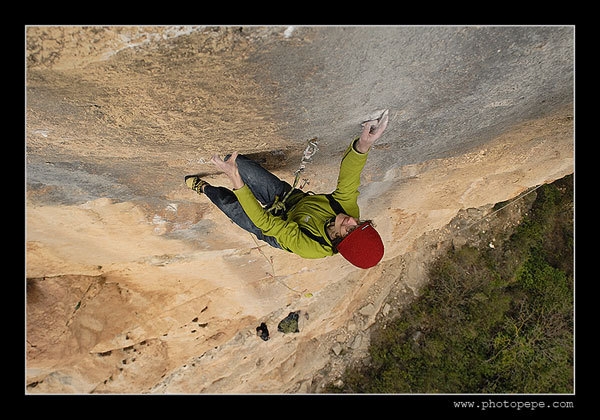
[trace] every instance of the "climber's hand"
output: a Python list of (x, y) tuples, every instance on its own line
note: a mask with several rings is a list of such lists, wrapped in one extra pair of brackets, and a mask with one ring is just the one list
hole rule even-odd
[(363, 124), (363, 130), (360, 136), (359, 140), (356, 144), (356, 148), (360, 153), (364, 153), (368, 152), (370, 148), (375, 141), (381, 137), (387, 126), (388, 122), (388, 110), (386, 110), (379, 119), (368, 121)]
[(226, 160), (221, 159), (218, 155), (212, 155), (211, 161), (216, 167), (227, 175), (231, 181), (234, 189), (238, 189), (243, 187), (244, 183), (239, 173), (237, 164), (236, 160), (239, 152), (233, 152), (230, 157)]

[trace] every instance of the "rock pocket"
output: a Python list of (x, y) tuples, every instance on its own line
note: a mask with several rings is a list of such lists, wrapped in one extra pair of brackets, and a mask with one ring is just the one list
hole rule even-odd
[(280, 321), (278, 325), (278, 331), (285, 333), (298, 333), (299, 331), (298, 327), (299, 311), (294, 312), (290, 312), (287, 317)]
[(269, 340), (269, 332), (266, 324), (264, 322), (259, 325), (261, 326), (256, 327), (256, 332), (259, 337), (263, 340), (265, 341)]

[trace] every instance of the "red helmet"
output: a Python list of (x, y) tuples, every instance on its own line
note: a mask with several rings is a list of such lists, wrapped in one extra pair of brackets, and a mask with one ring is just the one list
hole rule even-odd
[(337, 247), (338, 252), (347, 260), (357, 267), (365, 269), (373, 267), (382, 259), (384, 252), (384, 246), (380, 236), (371, 223), (367, 221), (361, 224), (357, 227), (341, 241)]

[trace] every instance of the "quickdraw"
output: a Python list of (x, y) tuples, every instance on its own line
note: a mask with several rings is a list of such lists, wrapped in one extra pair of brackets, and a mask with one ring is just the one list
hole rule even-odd
[[(309, 141), (304, 151), (299, 168), (294, 172), (295, 177), (293, 185), (291, 189), (285, 195), (281, 200), (277, 195), (274, 202), (266, 211), (270, 212), (274, 212), (278, 211), (285, 212), (286, 208), (284, 203), (297, 186), (301, 175), (304, 171), (307, 163), (309, 163), (318, 150), (318, 142), (316, 137)], [(304, 179), (304, 184), (299, 188), (301, 189), (308, 183), (308, 179)]]

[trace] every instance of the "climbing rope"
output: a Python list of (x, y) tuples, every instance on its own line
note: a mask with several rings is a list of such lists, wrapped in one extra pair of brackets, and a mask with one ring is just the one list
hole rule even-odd
[(280, 279), (280, 276), (275, 276), (275, 270), (273, 260), (273, 255), (269, 258), (264, 252), (256, 239), (254, 235), (250, 234), (252, 238), (256, 245), (255, 249), (259, 250), (258, 251), (267, 261), (270, 264), (272, 273), (266, 272), (267, 275), (298, 295), (302, 295), (304, 293), (304, 297), (312, 297), (312, 293), (309, 292), (305, 293), (308, 289), (305, 289), (302, 291), (297, 290), (287, 285), (284, 281)]
[[(274, 203), (265, 211), (274, 212), (278, 210), (285, 211), (285, 202), (287, 199), (297, 186), (301, 175), (304, 171), (307, 163), (309, 163), (318, 150), (318, 142), (316, 137), (307, 141), (308, 143), (303, 153), (302, 159), (298, 169), (294, 173), (295, 177), (293, 185), (291, 189), (285, 195), (282, 199), (279, 199), (279, 196), (276, 196)], [(304, 179), (304, 184), (299, 188), (301, 189), (308, 183), (308, 179)]]
[(513, 199), (509, 202), (503, 206), (491, 213), (482, 217), (482, 218), (473, 222), (464, 228), (466, 230), (479, 223), (485, 219), (492, 216), (510, 205), (514, 204), (514, 203), (523, 198), (529, 194), (535, 191), (539, 188), (545, 184), (541, 184), (529, 190)]

